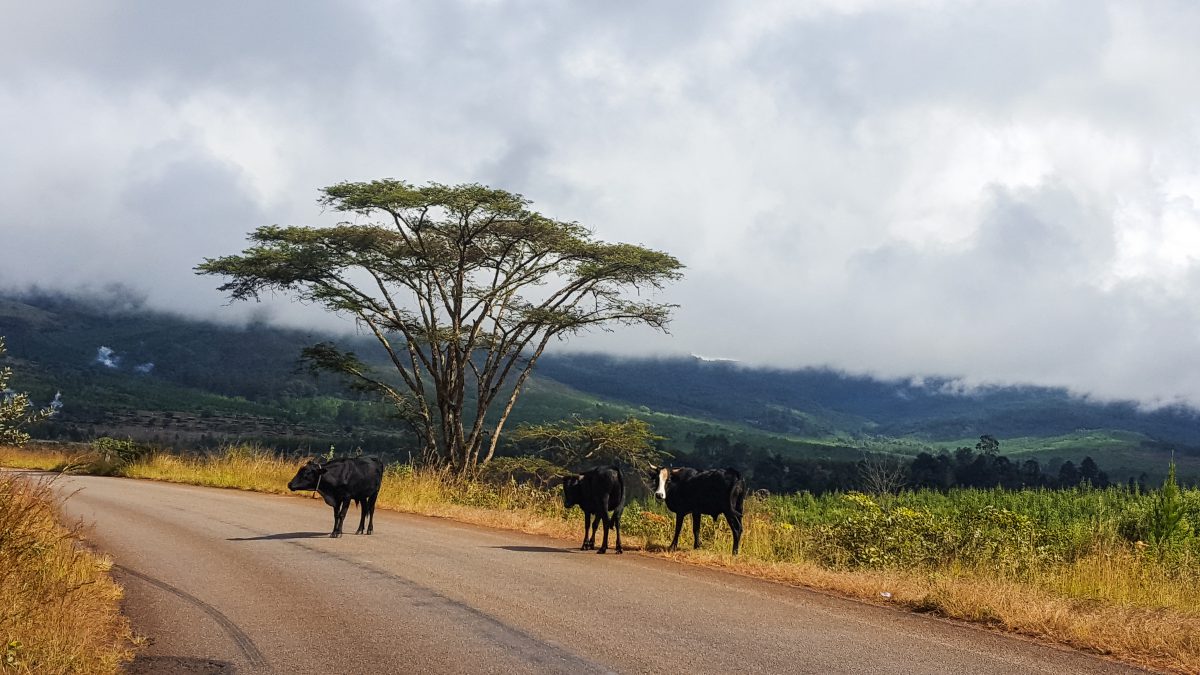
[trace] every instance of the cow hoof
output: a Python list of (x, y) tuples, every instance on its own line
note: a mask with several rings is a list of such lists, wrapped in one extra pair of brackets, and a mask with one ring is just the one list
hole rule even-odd
[(608, 549), (602, 548), (598, 550), (597, 549), (597, 554), (605, 554), (607, 550)]
[(623, 549), (619, 548), (615, 549), (615, 554), (619, 555), (622, 554), (623, 554)]

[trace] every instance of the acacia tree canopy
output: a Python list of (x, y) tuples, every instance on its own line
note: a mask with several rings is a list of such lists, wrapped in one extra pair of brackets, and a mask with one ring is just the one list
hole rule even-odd
[[(240, 254), (203, 260), (196, 273), (226, 277), (220, 288), (236, 300), (256, 299), (264, 292), (281, 292), (355, 318), (376, 337), (400, 380), (373, 373), (360, 360), (328, 343), (306, 350), (305, 356), (317, 367), (338, 372), (392, 401), (424, 439), (426, 456), (450, 463), (464, 471), (493, 457), (501, 431), (535, 363), (551, 339), (565, 337), (591, 327), (642, 325), (665, 331), (674, 305), (654, 302), (639, 295), (681, 277), (682, 264), (672, 255), (633, 244), (599, 242), (581, 224), (555, 220), (535, 212), (523, 196), (476, 184), (415, 186), (403, 181), (390, 179), (367, 182), (345, 182), (322, 189), (319, 203), (327, 209), (354, 214), (354, 220), (329, 227), (260, 227), (249, 235), (250, 246)], [(490, 424), (485, 416), (495, 403), (501, 406)]]
[(514, 431), (513, 440), (520, 442), (530, 442), (539, 446), (560, 465), (574, 469), (618, 462), (645, 469), (661, 464), (665, 454), (655, 443), (665, 439), (653, 433), (646, 421), (633, 417), (618, 421), (588, 420), (575, 419), (536, 425), (521, 425)]

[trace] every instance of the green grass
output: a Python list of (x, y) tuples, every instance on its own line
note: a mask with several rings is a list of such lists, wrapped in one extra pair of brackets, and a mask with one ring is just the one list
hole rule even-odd
[(648, 422), (656, 434), (672, 439), (669, 449), (691, 452), (693, 439), (706, 435), (724, 435), (733, 443), (743, 442), (753, 447), (761, 448), (793, 457), (818, 458), (838, 457), (857, 458), (859, 450), (852, 442), (837, 436), (809, 438), (762, 431), (747, 425), (655, 411), (645, 406), (633, 406), (583, 393), (555, 381), (533, 378), (521, 398), (509, 422), (512, 426), (526, 421), (533, 423), (568, 419), (576, 415), (586, 419), (618, 419), (635, 416)]
[[(1077, 465), (1083, 457), (1090, 456), (1105, 471), (1113, 475), (1136, 475), (1145, 472), (1153, 482), (1160, 482), (1165, 476), (1167, 466), (1172, 460), (1176, 462), (1180, 475), (1190, 478), (1200, 476), (1200, 456), (1173, 453), (1170, 449), (1148, 444), (1149, 438), (1139, 433), (1119, 430), (1082, 430), (1072, 434), (1050, 437), (999, 438), (1001, 452), (1017, 463), (1033, 457), (1044, 464), (1050, 460), (1070, 460)], [(960, 440), (931, 443), (935, 452), (943, 450), (950, 452), (959, 447), (974, 447), (978, 438), (965, 438)]]

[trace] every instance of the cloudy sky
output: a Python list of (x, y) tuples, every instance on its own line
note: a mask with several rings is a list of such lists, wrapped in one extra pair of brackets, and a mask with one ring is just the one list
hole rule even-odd
[[(584, 338), (574, 347), (632, 353), (690, 353), (784, 366), (822, 365), (892, 377), (926, 374), (961, 376), (966, 382), (1058, 384), (1095, 397), (1200, 405), (1200, 7), (1194, 2), (852, 0), (795, 2), (412, 2), (137, 2), (13, 3), (0, 31), (0, 288), (97, 289), (119, 283), (143, 293), (150, 305), (202, 316), (244, 316), (251, 308), (225, 308), (214, 279), (191, 274), (200, 258), (240, 251), (245, 233), (260, 224), (327, 224), (315, 203), (318, 188), (343, 180), (478, 181), (526, 194), (544, 214), (588, 224), (604, 240), (631, 241), (670, 251), (688, 265), (687, 278), (660, 297), (681, 304), (670, 337), (635, 331)], [(322, 321), (284, 305), (265, 309), (281, 322)]]

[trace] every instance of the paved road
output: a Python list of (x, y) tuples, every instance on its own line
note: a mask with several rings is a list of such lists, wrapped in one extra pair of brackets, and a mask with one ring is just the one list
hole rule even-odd
[(326, 538), (332, 511), (320, 501), (114, 478), (74, 477), (59, 482), (65, 490), (79, 490), (66, 502), (69, 515), (94, 523), (93, 543), (114, 556), (135, 629), (153, 641), (132, 672), (424, 673), (631, 672), (668, 673), (1112, 673), (1133, 671), (1103, 660), (947, 622), (630, 553), (620, 557), (570, 550), (561, 541), (388, 512), (377, 513), (375, 535)]

